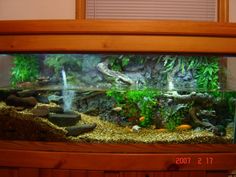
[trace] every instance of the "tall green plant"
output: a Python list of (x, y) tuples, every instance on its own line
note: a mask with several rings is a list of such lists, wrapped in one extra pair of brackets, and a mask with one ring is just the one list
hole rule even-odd
[(27, 54), (15, 54), (13, 60), (14, 65), (11, 72), (11, 83), (14, 87), (17, 83), (25, 82), (27, 81), (31, 82), (38, 78), (39, 74), (39, 61), (35, 55)]
[(141, 126), (146, 127), (150, 125), (151, 126), (154, 109), (157, 104), (157, 97), (161, 94), (156, 90), (145, 89), (143, 90), (133, 90), (123, 91), (109, 90), (106, 95), (113, 97), (119, 106), (121, 106), (128, 109), (123, 109), (122, 112), (123, 115), (129, 117), (134, 117), (138, 118), (142, 116), (144, 117), (144, 121), (141, 121), (140, 124)]

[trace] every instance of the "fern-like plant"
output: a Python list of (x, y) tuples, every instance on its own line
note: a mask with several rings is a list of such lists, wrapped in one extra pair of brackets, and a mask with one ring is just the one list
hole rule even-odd
[(13, 60), (14, 65), (11, 72), (11, 83), (14, 87), (17, 83), (26, 82), (32, 82), (36, 80), (38, 78), (39, 74), (39, 61), (37, 58), (37, 56), (29, 54), (15, 54)]

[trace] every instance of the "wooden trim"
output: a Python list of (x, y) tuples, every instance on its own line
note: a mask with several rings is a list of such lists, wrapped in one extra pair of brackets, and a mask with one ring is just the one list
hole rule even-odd
[(157, 144), (101, 144), (75, 143), (53, 142), (43, 142), (21, 141), (12, 141), (2, 140), (0, 143), (0, 149), (15, 150), (39, 151), (62, 152), (71, 152), (94, 153), (137, 153), (135, 154), (142, 153), (171, 153), (169, 154), (178, 153), (236, 153), (236, 144), (193, 144), (195, 145), (187, 144)]
[(81, 19), (85, 19), (85, 18), (86, 14), (85, 16), (86, 10), (86, 0), (76, 0), (76, 19), (81, 20)]
[(223, 23), (228, 23), (229, 21), (229, 0), (218, 0), (218, 22)]
[(160, 52), (193, 53), (204, 53), (227, 54), (236, 54), (236, 38), (204, 37), (178, 36), (134, 35), (2, 35), (0, 38), (0, 52), (4, 53), (5, 52), (84, 52), (82, 53), (91, 52)]
[[(192, 170), (196, 171), (203, 170), (231, 170), (236, 169), (236, 153), (213, 153), (209, 154), (207, 153), (167, 154), (150, 153), (140, 154), (133, 153), (129, 154), (123, 153), (85, 153), (63, 152), (49, 152), (14, 150), (0, 150), (0, 166), (16, 167), (39, 168), (73, 169), (80, 170), (92, 170), (119, 171), (123, 170), (128, 171), (142, 171), (153, 170), (151, 171), (160, 170), (170, 170), (181, 171)], [(178, 159), (183, 158), (187, 159), (187, 163), (179, 162), (178, 163)], [(201, 163), (199, 163), (199, 158), (201, 159)]]
[(113, 34), (146, 35), (162, 35), (195, 36), (203, 36), (232, 37), (236, 37), (236, 23), (227, 23), (205, 22), (176, 21), (160, 21), (152, 20), (144, 21), (140, 20), (136, 21), (122, 20), (123, 21), (117, 20), (118, 21), (110, 20), (48, 20), (50, 21), (45, 20), (41, 21), (0, 21), (0, 34), (10, 35), (15, 34), (67, 34)]

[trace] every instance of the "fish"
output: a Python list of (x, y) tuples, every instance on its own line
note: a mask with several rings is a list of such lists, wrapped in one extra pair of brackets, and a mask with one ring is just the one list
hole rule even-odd
[(145, 120), (145, 117), (143, 116), (139, 118), (139, 121), (142, 122)]
[(113, 111), (120, 112), (122, 109), (122, 107), (116, 107), (112, 109)]
[(183, 130), (188, 130), (192, 129), (192, 126), (191, 126), (187, 124), (183, 124), (178, 126), (177, 125), (176, 130), (185, 131)]

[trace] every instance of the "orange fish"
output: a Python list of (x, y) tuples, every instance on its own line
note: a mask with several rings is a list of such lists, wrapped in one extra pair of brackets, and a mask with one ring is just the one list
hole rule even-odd
[(193, 128), (189, 125), (187, 124), (183, 124), (178, 126), (177, 125), (176, 130), (184, 131), (182, 130), (189, 130)]
[(145, 117), (143, 116), (139, 118), (139, 121), (142, 122), (145, 120)]

